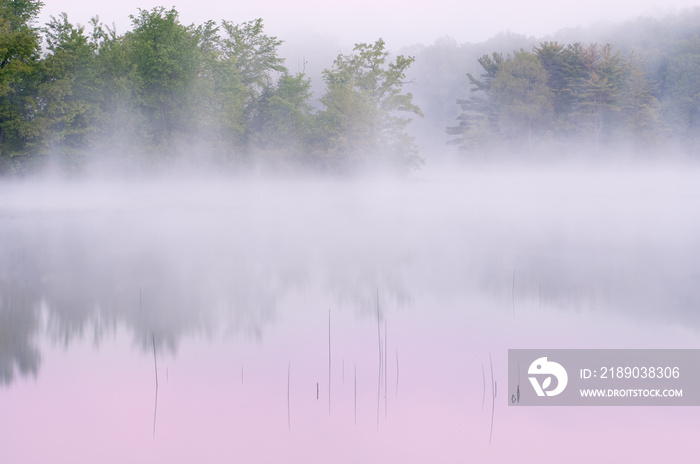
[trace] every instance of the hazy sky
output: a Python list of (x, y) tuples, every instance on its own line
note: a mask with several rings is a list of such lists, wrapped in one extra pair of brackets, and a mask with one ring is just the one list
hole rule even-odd
[(489, 1), (441, 0), (414, 2), (391, 0), (358, 0), (341, 2), (325, 0), (259, 0), (242, 2), (182, 0), (166, 2), (155, 0), (88, 1), (84, 0), (47, 0), (39, 20), (43, 23), (52, 15), (67, 12), (71, 21), (86, 24), (91, 16), (98, 14), (103, 22), (116, 24), (119, 33), (131, 28), (128, 16), (140, 8), (149, 9), (156, 5), (173, 6), (180, 12), (182, 22), (186, 24), (225, 19), (238, 23), (261, 17), (265, 21), (267, 33), (291, 42), (294, 37), (325, 36), (323, 40), (336, 41), (344, 46), (358, 42), (372, 42), (381, 36), (390, 49), (417, 43), (430, 44), (437, 38), (448, 35), (461, 42), (485, 40), (500, 32), (508, 31), (530, 35), (543, 36), (562, 28), (588, 25), (600, 21), (613, 21), (633, 19), (639, 16), (663, 15), (680, 11), (685, 8), (700, 5), (700, 0), (575, 0), (493, 0)]

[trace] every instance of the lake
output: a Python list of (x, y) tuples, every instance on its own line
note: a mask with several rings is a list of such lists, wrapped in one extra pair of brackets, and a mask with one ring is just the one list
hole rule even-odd
[(700, 417), (694, 407), (510, 407), (507, 374), (508, 348), (698, 348), (700, 319), (700, 171), (697, 166), (612, 164), (605, 166), (480, 167), (418, 172), (406, 178), (330, 179), (170, 179), (123, 181), (3, 181), (0, 188), (0, 455), (5, 463), (244, 462), (426, 463), (501, 462), (693, 462), (700, 448), (696, 438)]

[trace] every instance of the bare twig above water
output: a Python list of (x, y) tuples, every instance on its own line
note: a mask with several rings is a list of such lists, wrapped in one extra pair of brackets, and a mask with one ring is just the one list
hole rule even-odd
[(493, 427), (494, 420), (495, 402), (495, 385), (493, 375), (493, 367), (492, 362), (491, 353), (489, 353), (490, 366), (491, 372), (492, 394), (492, 405), (491, 424), (490, 429), (489, 446), (492, 441)]
[(328, 354), (329, 365), (328, 374), (329, 378), (328, 386), (329, 394), (328, 399), (329, 405), (328, 403), (329, 416), (331, 412), (331, 313), (329, 308), (328, 315), (328, 345), (329, 349)]
[(515, 269), (513, 270), (512, 285), (512, 305), (513, 317), (515, 317), (515, 298), (514, 294), (515, 284)]
[(518, 370), (518, 377), (517, 394), (517, 401), (519, 404), (520, 394), (520, 364), (519, 361), (517, 366)]
[(380, 322), (379, 296), (378, 291), (377, 292), (377, 318), (378, 338), (379, 360), (379, 371), (380, 385), (381, 383), (381, 375), (383, 359), (381, 339)]
[(154, 409), (153, 432), (153, 438), (155, 438), (156, 423), (157, 413), (158, 386), (157, 362), (156, 358), (156, 354), (155, 337), (154, 332), (152, 332), (152, 338), (154, 358), (155, 385), (155, 394)]
[(377, 293), (377, 316), (378, 338), (379, 355), (378, 378), (378, 385), (377, 408), (377, 432), (379, 425), (380, 403), (381, 390), (382, 356), (382, 347), (381, 340), (380, 321), (379, 298), (378, 290)]
[(482, 410), (484, 409), (485, 399), (485, 390), (486, 386), (485, 381), (485, 377), (484, 366), (482, 362), (482, 373), (483, 385), (482, 404)]
[(155, 380), (156, 388), (158, 387), (158, 383), (157, 366), (156, 354), (155, 337), (154, 332), (152, 332), (153, 351), (154, 353), (154, 364), (155, 376)]
[(288, 365), (288, 370), (287, 401), (288, 422), (288, 428), (291, 429), (290, 410), (290, 383), (291, 365), (291, 361)]
[(387, 393), (388, 381), (387, 377), (388, 367), (388, 357), (387, 338), (388, 340), (387, 331), (387, 320), (385, 319), (384, 355), (385, 362), (384, 363), (384, 381), (385, 393), (384, 397), (385, 401), (385, 418), (387, 418), (388, 410), (388, 401), (387, 397), (388, 397)]
[(397, 397), (398, 393), (399, 373), (399, 366), (398, 353), (398, 349), (396, 349), (396, 390), (395, 394)]

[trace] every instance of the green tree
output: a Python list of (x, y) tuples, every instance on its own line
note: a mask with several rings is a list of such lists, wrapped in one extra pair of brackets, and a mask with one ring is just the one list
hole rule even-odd
[(9, 167), (11, 157), (24, 153), (26, 139), (33, 136), (35, 130), (32, 120), (37, 109), (35, 100), (36, 86), (39, 79), (37, 67), (39, 58), (40, 42), (39, 31), (33, 24), (44, 2), (33, 0), (0, 0), (0, 169)]
[(571, 118), (575, 103), (574, 95), (578, 80), (583, 77), (582, 45), (579, 43), (564, 45), (554, 42), (543, 42), (538, 47), (534, 47), (533, 51), (538, 57), (547, 74), (547, 84), (553, 96), (552, 107), (553, 114), (552, 127), (553, 131), (563, 134), (570, 134), (575, 131)]
[(242, 147), (246, 124), (244, 116), (245, 90), (238, 71), (233, 60), (227, 58), (219, 32), (220, 28), (211, 20), (197, 28), (199, 67), (193, 93), (192, 118), (196, 126), (196, 131), (205, 147), (220, 155), (226, 156), (238, 151)]
[(114, 159), (119, 159), (123, 162), (125, 157), (136, 157), (135, 149), (143, 140), (145, 122), (136, 93), (137, 89), (132, 79), (133, 67), (129, 60), (133, 55), (130, 51), (125, 36), (117, 34), (116, 30), (100, 23), (96, 16), (91, 22), (93, 30), (89, 37), (90, 41), (96, 48), (96, 80), (100, 94), (101, 110), (101, 118), (96, 128), (96, 139), (100, 144), (99, 151)]
[(262, 96), (258, 111), (254, 120), (257, 136), (256, 146), (260, 150), (291, 154), (298, 157), (304, 155), (308, 147), (313, 121), (312, 108), (309, 102), (311, 98), (311, 81), (302, 74), (294, 75), (284, 75), (278, 81), (275, 87), (268, 87)]
[(498, 139), (506, 139), (516, 143), (524, 137), (528, 146), (532, 146), (533, 131), (537, 129), (545, 130), (551, 117), (554, 95), (547, 83), (548, 79), (547, 72), (536, 54), (521, 50), (504, 58), (502, 54), (483, 55), (478, 61), (484, 71), (478, 79), (467, 73), (474, 95), (467, 99), (457, 100), (462, 110), (457, 126), (447, 128), (447, 134), (459, 136), (447, 143), (459, 145), (460, 150), (470, 150), (486, 148), (496, 148)]
[(237, 24), (227, 21), (222, 21), (222, 26), (228, 35), (223, 41), (223, 57), (233, 61), (234, 68), (238, 71), (242, 84), (252, 92), (260, 92), (265, 88), (272, 84), (272, 71), (284, 73), (288, 70), (284, 66), (284, 60), (278, 56), (278, 48), (284, 42), (274, 37), (264, 34), (264, 28), (262, 19)]
[(133, 83), (138, 105), (142, 113), (146, 139), (156, 144), (164, 144), (175, 135), (192, 133), (192, 121), (190, 117), (192, 91), (198, 71), (198, 43), (195, 28), (183, 26), (179, 21), (177, 11), (157, 7), (149, 11), (140, 9), (138, 15), (131, 16), (134, 29), (125, 36), (128, 52), (128, 60), (131, 67), (130, 78)]
[(665, 84), (666, 90), (663, 100), (663, 112), (675, 135), (687, 146), (692, 149), (697, 148), (697, 144), (700, 139), (700, 78), (700, 53), (684, 53), (671, 58), (665, 74)]
[(621, 102), (621, 109), (626, 122), (627, 133), (631, 136), (635, 149), (643, 149), (653, 146), (652, 142), (657, 137), (660, 103), (654, 95), (654, 89), (644, 74), (642, 61), (637, 56), (631, 56), (626, 60)]
[(333, 170), (350, 171), (371, 163), (389, 164), (406, 169), (416, 168), (422, 164), (413, 138), (407, 134), (406, 129), (411, 120), (410, 115), (422, 116), (420, 109), (412, 103), (412, 94), (402, 92), (406, 82), (406, 71), (414, 61), (414, 57), (398, 56), (392, 61), (388, 61), (389, 54), (383, 40), (379, 39), (373, 44), (356, 44), (352, 55), (338, 55), (332, 68), (324, 71), (326, 91), (320, 102), (326, 107), (319, 115), (319, 125), (321, 145), (321, 159)]
[(466, 99), (458, 99), (457, 103), (462, 110), (458, 118), (458, 124), (447, 128), (446, 132), (457, 137), (448, 141), (448, 144), (455, 145), (462, 151), (468, 151), (491, 145), (494, 141), (498, 123), (497, 111), (491, 99), (491, 86), (504, 60), (503, 54), (494, 52), (491, 56), (483, 55), (477, 60), (485, 72), (480, 75), (481, 79), (474, 77), (471, 73), (467, 73), (467, 77), (470, 82), (472, 95)]
[(37, 97), (39, 110), (34, 119), (41, 136), (37, 143), (37, 150), (42, 153), (59, 153), (70, 168), (76, 168), (78, 164), (69, 162), (69, 158), (79, 153), (85, 153), (91, 136), (95, 131), (101, 120), (101, 93), (100, 84), (97, 78), (96, 55), (97, 45), (84, 32), (84, 27), (72, 25), (68, 20), (67, 16), (64, 12), (59, 18), (52, 17), (44, 30), (48, 53), (41, 65), (42, 81), (38, 88)]
[(517, 139), (525, 132), (528, 146), (532, 146), (532, 140), (533, 126), (539, 124), (544, 125), (550, 119), (553, 103), (553, 95), (547, 84), (547, 73), (535, 54), (521, 50), (502, 63), (490, 87), (491, 93), (498, 112), (499, 126), (502, 134), (511, 139)]
[(532, 137), (538, 133), (550, 140), (570, 141), (572, 137), (584, 137), (599, 151), (601, 142), (609, 143), (626, 141), (629, 135), (639, 143), (649, 142), (658, 131), (658, 102), (654, 95), (654, 89), (645, 74), (643, 63), (634, 57), (625, 58), (609, 44), (602, 47), (596, 44), (584, 45), (578, 43), (563, 45), (556, 42), (543, 42), (530, 53), (521, 50), (504, 59), (499, 54), (484, 55), (479, 61), (485, 72), (480, 79), (468, 76), (476, 96), (458, 102), (462, 109), (458, 126), (447, 128), (448, 133), (459, 137), (449, 142), (459, 145), (463, 149), (471, 149), (488, 145), (497, 145), (499, 140), (517, 140), (527, 133), (528, 146), (532, 144)]
[(596, 152), (600, 151), (600, 143), (607, 130), (608, 136), (614, 131), (615, 127), (613, 115), (620, 110), (620, 98), (623, 76), (623, 62), (619, 51), (613, 51), (612, 45), (608, 44), (601, 48), (596, 43), (580, 49), (580, 57), (584, 68), (582, 74), (576, 81), (574, 94), (575, 100), (575, 114), (578, 118), (579, 125), (584, 127), (587, 133), (592, 136)]
[(278, 48), (283, 42), (275, 37), (265, 35), (262, 19), (236, 24), (226, 21), (221, 22), (226, 35), (221, 42), (221, 56), (230, 68), (234, 70), (239, 79), (243, 89), (243, 114), (244, 124), (243, 141), (247, 150), (254, 148), (256, 136), (259, 131), (255, 120), (260, 114), (265, 103), (263, 95), (270, 92), (275, 80), (275, 73), (287, 74), (287, 70), (284, 66), (284, 60), (278, 56)]

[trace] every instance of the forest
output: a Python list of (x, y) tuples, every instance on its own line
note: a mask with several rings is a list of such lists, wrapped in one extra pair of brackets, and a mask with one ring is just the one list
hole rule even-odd
[(521, 50), (507, 56), (497, 52), (478, 58), (484, 72), (478, 77), (467, 74), (475, 94), (458, 102), (462, 110), (458, 125), (447, 128), (448, 133), (457, 136), (451, 141), (463, 150), (482, 149), (491, 145), (516, 145), (530, 149), (536, 146), (561, 150), (575, 139), (591, 152), (599, 153), (603, 145), (608, 150), (626, 148), (642, 150), (652, 147), (658, 150), (669, 134), (689, 146), (696, 144), (698, 135), (697, 102), (700, 89), (697, 78), (699, 70), (700, 42), (696, 36), (688, 47), (697, 51), (693, 54), (680, 54), (667, 62), (661, 87), (645, 77), (642, 60), (634, 54), (623, 55), (609, 44), (603, 45), (578, 43), (563, 45), (556, 42), (544, 42), (534, 48), (532, 52)]
[(700, 10), (682, 17), (646, 21), (636, 35), (618, 26), (619, 43), (548, 38), (502, 37), (483, 44), (458, 44), (445, 40), (392, 54), (380, 37), (373, 43), (358, 43), (350, 54), (341, 54), (321, 72), (323, 88), (315, 97), (311, 79), (302, 72), (291, 73), (280, 54), (281, 39), (265, 34), (263, 19), (237, 23), (225, 20), (185, 26), (174, 8), (139, 9), (131, 18), (131, 29), (121, 35), (95, 17), (88, 26), (72, 24), (65, 13), (40, 26), (35, 21), (43, 5), (39, 0), (0, 0), (0, 173), (23, 176), (51, 166), (66, 174), (77, 173), (96, 162), (107, 171), (143, 172), (174, 165), (190, 170), (305, 170), (336, 174), (387, 168), (404, 172), (421, 167), (428, 152), (453, 147), (468, 157), (470, 153), (545, 152), (558, 153), (572, 146), (588, 153), (605, 153), (620, 149), (647, 152), (671, 149), (692, 153), (700, 140)]
[(121, 36), (95, 18), (89, 28), (71, 24), (66, 13), (39, 28), (32, 24), (43, 3), (35, 0), (3, 0), (0, 29), (0, 157), (3, 172), (23, 173), (48, 162), (57, 163), (63, 172), (77, 172), (97, 154), (116, 169), (144, 171), (170, 160), (194, 168), (301, 166), (334, 173), (349, 172), (376, 164), (408, 169), (420, 164), (414, 140), (405, 132), (409, 114), (420, 114), (410, 95), (402, 92), (406, 71), (414, 59), (398, 55), (391, 60), (381, 38), (372, 44), (357, 44), (350, 55), (340, 55), (323, 74), (326, 90), (320, 100), (322, 110), (312, 110), (310, 80), (300, 73), (291, 75), (277, 51), (282, 41), (265, 34), (262, 19), (236, 24), (226, 21), (187, 26), (181, 24), (177, 10), (158, 7), (131, 16), (133, 29)]
[(646, 157), (697, 156), (700, 141), (700, 7), (680, 15), (657, 18), (638, 18), (624, 23), (602, 24), (586, 28), (564, 29), (543, 39), (506, 32), (480, 44), (459, 44), (447, 37), (428, 47), (414, 47), (408, 51), (416, 57), (415, 78), (425, 84), (421, 91), (416, 91), (416, 101), (426, 115), (425, 121), (417, 121), (419, 145), (436, 151), (437, 146), (430, 143), (430, 135), (447, 128), (447, 143), (465, 157), (543, 154), (550, 158), (582, 157), (601, 158), (620, 156)]

